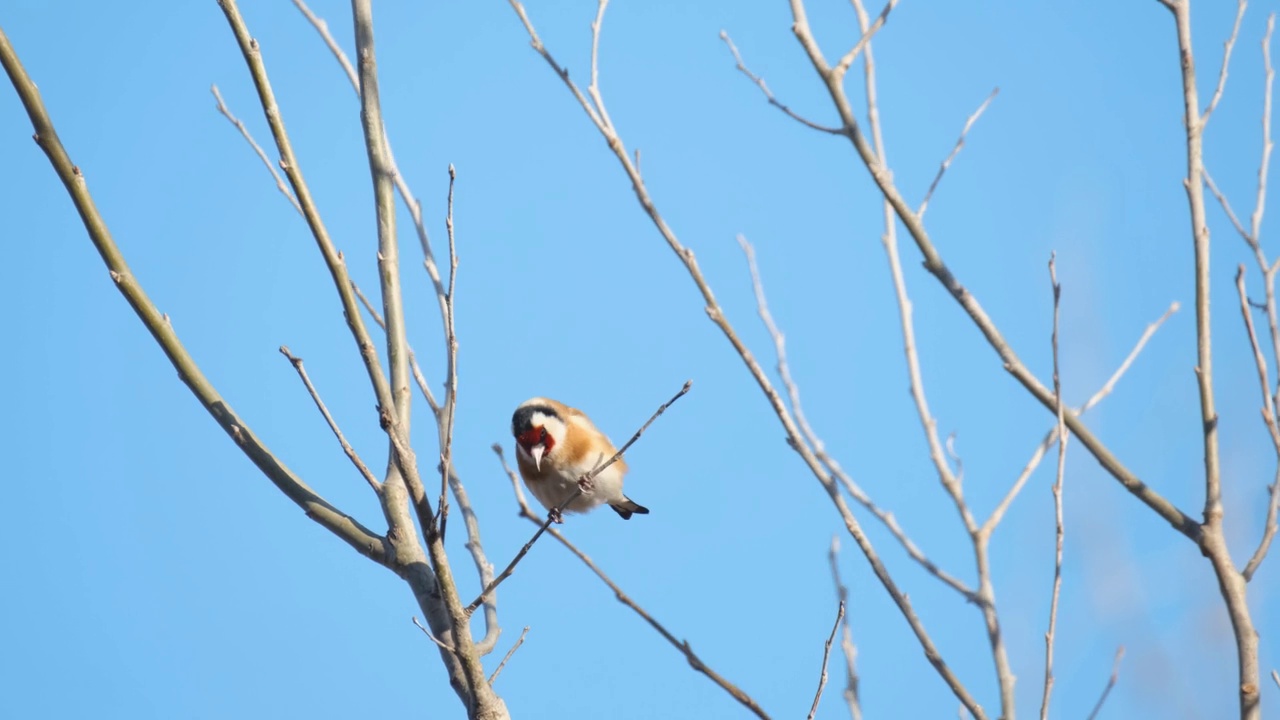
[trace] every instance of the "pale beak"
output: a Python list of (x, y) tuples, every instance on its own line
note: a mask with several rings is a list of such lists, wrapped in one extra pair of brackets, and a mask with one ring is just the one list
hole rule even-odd
[(540, 462), (546, 450), (545, 445), (540, 444), (530, 448), (530, 454), (534, 461), (536, 470), (540, 471)]

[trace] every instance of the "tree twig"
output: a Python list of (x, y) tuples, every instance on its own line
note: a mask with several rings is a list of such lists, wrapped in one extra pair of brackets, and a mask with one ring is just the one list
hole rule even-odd
[(829, 134), (840, 135), (844, 134), (844, 130), (819, 124), (809, 120), (778, 100), (769, 88), (763, 78), (755, 74), (746, 67), (737, 48), (726, 31), (722, 30), (719, 37), (726, 44), (734, 59), (737, 70), (745, 75), (759, 88), (766, 98), (769, 104), (777, 108), (789, 117), (812, 129)]
[(1110, 693), (1117, 683), (1119, 674), (1121, 661), (1124, 655), (1125, 650), (1123, 645), (1118, 647), (1114, 657), (1112, 671), (1101, 695), (1086, 720), (1096, 720), (1102, 708)]
[[(943, 261), (923, 224), (893, 182), (892, 172), (878, 158), (862, 133), (839, 74), (834, 72), (818, 46), (809, 26), (803, 0), (790, 0), (793, 19), (792, 29), (818, 75), (824, 82), (842, 120), (849, 130), (848, 136), (862, 162), (924, 256), (924, 266), (958, 302), (1001, 359), (1003, 367), (1048, 410), (1054, 410), (1053, 394), (1021, 361), (972, 293), (962, 285)], [(1125, 466), (1084, 423), (1074, 416), (1067, 416), (1068, 427), (1110, 474), (1128, 490), (1185, 536), (1199, 543), (1200, 524), (1161, 495)]]
[(842, 599), (838, 604), (838, 613), (829, 635), (825, 642), (818, 687), (806, 720), (814, 720), (828, 677), (827, 669), (832, 645), (836, 634), (845, 616), (845, 604)]
[(453, 210), (454, 187), (456, 178), (455, 168), (451, 163), (448, 168), (449, 180), (446, 221), (450, 267), (447, 295), (445, 299), (446, 307), (444, 331), (446, 338), (447, 357), (446, 368), (445, 397), (442, 411), (438, 416), (441, 452), (441, 480), (438, 507), (438, 521), (442, 538), (444, 537), (448, 513), (448, 498), (447, 487), (452, 459), (452, 445), (456, 412), (457, 392), (457, 353), (458, 345), (454, 323), (456, 276), (458, 264), (455, 241)]
[[(466, 612), (471, 613), (481, 604), (486, 596), (494, 591), (506, 578), (510, 577), (516, 566), (530, 550), (533, 545), (561, 514), (583, 491), (580, 483), (570, 495), (557, 506), (550, 511), (535, 534), (520, 550), (502, 572), (486, 585), (478, 597), (466, 608)], [(661, 405), (653, 414), (619, 450), (608, 460), (598, 465), (583, 477), (584, 481), (589, 482), (614, 463), (636, 442), (654, 421), (691, 389), (691, 379), (670, 399)]]
[(743, 236), (738, 234), (737, 239), (747, 261), (758, 313), (774, 345), (778, 373), (799, 429), (817, 457), (840, 482), (855, 500), (874, 515), (890, 532), (912, 559), (937, 579), (960, 593), (967, 601), (977, 602), (976, 592), (950, 573), (936, 565), (916, 544), (900, 525), (894, 514), (879, 507), (858, 483), (832, 458), (826, 453), (824, 444), (809, 424), (802, 405), (799, 389), (790, 372), (784, 335), (772, 317), (753, 245)]
[(521, 634), (517, 640), (505, 655), (488, 679), (489, 684), (492, 685), (503, 669), (508, 661), (523, 643), (530, 629), (530, 626), (525, 626)]
[(89, 238), (101, 256), (116, 287), (151, 334), (183, 381), (210, 415), (263, 474), (310, 518), (365, 556), (384, 566), (390, 564), (383, 538), (325, 500), (297, 476), (274, 455), (217, 391), (182, 344), (172, 326), (150, 299), (130, 268), (97, 208), (88, 189), (81, 169), (73, 163), (59, 138), (34, 82), (30, 78), (4, 32), (0, 29), (0, 64), (4, 69), (32, 123), (36, 143), (46, 155), (81, 217)]
[[(761, 720), (769, 720), (769, 715), (746, 693), (712, 669), (695, 653), (687, 640), (681, 641), (627, 594), (582, 551), (555, 528), (549, 528), (547, 532), (586, 565), (613, 593), (616, 599), (639, 616), (679, 652), (683, 655), (693, 669), (705, 676), (735, 699)], [(506, 461), (502, 446), (495, 443), (491, 448), (497, 456), (505, 473), (512, 484), (513, 492), (520, 510), (519, 515), (536, 525), (541, 525), (545, 519), (530, 507), (523, 492), (519, 478)]]
[(1040, 714), (1041, 720), (1047, 720), (1051, 695), (1054, 683), (1053, 660), (1059, 600), (1061, 587), (1064, 538), (1063, 495), (1066, 449), (1068, 438), (1065, 422), (1065, 407), (1063, 403), (1060, 375), (1059, 324), (1061, 293), (1061, 286), (1057, 278), (1055, 256), (1051, 255), (1048, 266), (1051, 280), (1053, 299), (1053, 317), (1052, 344), (1054, 393), (1057, 400), (1057, 413), (1058, 457), (1055, 481), (1052, 487), (1055, 513), (1055, 547), (1054, 570), (1048, 626), (1045, 636), (1045, 661), (1044, 684)]
[[(847, 612), (841, 623), (841, 647), (846, 663), (846, 680), (843, 696), (850, 713), (851, 720), (861, 720), (862, 716), (859, 694), (859, 680), (856, 670), (856, 648), (853, 641)], [(847, 608), (849, 594), (848, 589), (842, 581), (839, 570), (838, 557), (840, 546), (838, 534), (833, 534), (828, 557), (838, 601)]]
[(1216, 108), (1222, 97), (1227, 79), (1230, 59), (1247, 5), (1247, 0), (1238, 0), (1237, 7), (1237, 12), (1231, 33), (1224, 45), (1224, 54), (1216, 87), (1210, 102), (1203, 111), (1201, 121), (1202, 127), (1207, 124), (1210, 116)]
[(968, 133), (976, 122), (999, 93), (999, 88), (995, 87), (992, 91), (977, 109), (969, 116), (964, 125), (955, 146), (941, 164), (922, 201), (916, 212), (922, 219), (927, 209), (928, 204), (945, 173), (963, 147)]
[(600, 115), (570, 77), (568, 71), (555, 61), (538, 36), (521, 3), (517, 0), (508, 0), (529, 34), (532, 47), (548, 64), (562, 81), (604, 138), (629, 179), (638, 201), (667, 244), (683, 265), (703, 298), (707, 315), (729, 342), (754, 379), (782, 424), (789, 442), (827, 493), (851, 536), (870, 563), (877, 578), (892, 598), (923, 648), (931, 664), (961, 701), (980, 719), (986, 715), (943, 659), (915, 612), (908, 597), (897, 586), (839, 490), (839, 484), (807, 443), (773, 383), (727, 319), (698, 265), (693, 251), (682, 244), (659, 211), (625, 145), (611, 125), (606, 125)]
[[(1013, 714), (1015, 677), (1011, 668), (1001, 626), (990, 568), (989, 538), (982, 534), (963, 493), (961, 467), (957, 459), (957, 469), (953, 471), (937, 429), (937, 422), (929, 407), (915, 337), (913, 310), (898, 252), (896, 226), (891, 209), (886, 201), (883, 205), (885, 229), (881, 239), (889, 265), (900, 321), (910, 392), (928, 449), (929, 457), (941, 485), (954, 504), (972, 546), (977, 574), (977, 589), (969, 598), (981, 613), (988, 640), (1000, 694), (1002, 718)], [(874, 144), (874, 152), (881, 162), (887, 162), (878, 109), (876, 76), (871, 44), (867, 42), (864, 62), (869, 124)], [(852, 0), (864, 36), (871, 28), (862, 0)]]
[(275, 166), (270, 160), (265, 152), (252, 136), (245, 124), (228, 109), (221, 95), (217, 84), (211, 85), (211, 91), (215, 98), (217, 111), (225, 117), (239, 132), (262, 162), (274, 180), (277, 188), (299, 214), (304, 215), (303, 211), (297, 199), (285, 183)]
[(1179, 2), (1172, 7), (1179, 51), (1183, 95), (1186, 166), (1185, 186), (1189, 209), (1194, 260), (1197, 354), (1196, 377), (1198, 382), (1203, 440), (1205, 498), (1201, 531), (1196, 538), (1201, 552), (1210, 560), (1232, 626), (1237, 653), (1237, 689), (1241, 720), (1260, 719), (1259, 690), (1258, 636), (1251, 615), (1246, 592), (1247, 580), (1236, 568), (1228, 546), (1223, 524), (1222, 480), (1218, 428), (1213, 382), (1210, 294), (1210, 234), (1205, 213), (1203, 146), (1204, 121), (1200, 113), (1191, 30), (1190, 2)]
[[(1171, 315), (1180, 309), (1180, 304), (1175, 300), (1161, 317), (1149, 324), (1122, 363), (1103, 386), (1080, 407), (1068, 410), (1072, 415), (1079, 416), (1085, 414), (1111, 393), (1120, 379), (1124, 375), (1155, 333)], [(982, 529), (985, 534), (991, 534), (1002, 519), (1013, 501), (1039, 465), (1045, 455), (1057, 442), (1058, 430), (1056, 426), (1047, 431), (1045, 436), (1009, 490), (984, 523)]]
[(279, 350), (291, 363), (326, 422), (340, 444), (341, 448), (376, 494), (381, 494), (381, 484), (372, 473), (349, 443), (328, 410), (311, 381), (304, 367), (302, 358), (293, 355), (287, 346), (281, 345)]

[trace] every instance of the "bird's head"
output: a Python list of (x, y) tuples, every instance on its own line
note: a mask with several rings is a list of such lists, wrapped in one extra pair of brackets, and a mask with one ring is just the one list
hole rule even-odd
[(524, 402), (516, 409), (512, 419), (512, 433), (516, 440), (517, 453), (531, 460), (537, 469), (541, 470), (541, 463), (545, 457), (552, 455), (557, 447), (563, 444), (567, 430), (567, 426), (560, 412), (551, 402), (544, 398), (533, 398)]

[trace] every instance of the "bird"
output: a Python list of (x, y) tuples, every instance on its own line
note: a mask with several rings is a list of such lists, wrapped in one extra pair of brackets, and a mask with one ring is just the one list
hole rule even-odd
[(527, 488), (551, 513), (553, 521), (564, 522), (556, 509), (579, 488), (583, 492), (562, 510), (570, 512), (584, 513), (606, 503), (625, 520), (634, 514), (649, 514), (649, 509), (636, 503), (623, 493), (623, 479), (628, 467), (621, 457), (587, 481), (587, 476), (598, 467), (609, 461), (617, 452), (611, 441), (579, 410), (545, 397), (534, 397), (520, 404), (512, 416), (512, 433), (515, 438), (518, 468)]

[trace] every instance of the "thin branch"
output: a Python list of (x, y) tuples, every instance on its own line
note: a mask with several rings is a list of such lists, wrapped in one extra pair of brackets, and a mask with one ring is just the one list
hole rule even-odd
[[(616, 599), (638, 615), (684, 656), (694, 670), (706, 676), (761, 720), (769, 720), (769, 715), (746, 693), (705, 664), (693, 650), (687, 640), (681, 641), (630, 597), (583, 552), (554, 527), (547, 532), (584, 563), (613, 593)], [(530, 507), (523, 492), (519, 478), (507, 463), (501, 444), (494, 444), (492, 448), (512, 485), (513, 492), (520, 509), (519, 515), (538, 526), (544, 519)]]
[(459, 653), (456, 649), (439, 639), (427, 628), (420, 622), (416, 616), (410, 617), (414, 625), (420, 629), (433, 643), (446, 652), (456, 656)]
[(294, 0), (294, 4), (314, 27), (341, 66), (345, 74), (357, 96), (360, 94), (360, 81), (355, 69), (351, 64), (347, 57), (329, 31), (327, 22), (313, 13), (303, 0)]
[(1262, 537), (1257, 548), (1241, 573), (1246, 582), (1251, 581), (1256, 571), (1267, 554), (1280, 526), (1280, 467), (1278, 467), (1272, 483), (1268, 488), (1269, 499)]
[[(370, 3), (366, 0), (352, 0), (358, 63), (358, 71), (361, 82), (361, 120), (374, 194), (378, 247), (377, 257), (382, 298), (388, 363), (390, 370), (391, 411), (407, 443), (411, 427), (411, 398), (407, 352), (406, 327), (400, 279), (399, 254), (392, 180), (393, 170), (388, 159), (382, 116)], [(415, 502), (421, 502), (416, 489), (411, 488)], [(389, 473), (396, 467), (394, 461), (389, 468)], [(425, 534), (430, 528), (422, 527)]]
[(629, 179), (638, 201), (667, 244), (683, 265), (703, 298), (705, 312), (729, 342), (760, 388), (783, 427), (789, 442), (827, 493), (850, 534), (868, 560), (877, 578), (892, 598), (915, 635), (931, 664), (961, 701), (979, 718), (986, 718), (981, 708), (943, 659), (915, 612), (908, 597), (898, 588), (839, 490), (839, 484), (805, 441), (781, 396), (755, 357), (738, 336), (719, 304), (698, 265), (693, 251), (682, 244), (660, 213), (623, 141), (613, 129), (605, 124), (563, 67), (557, 63), (543, 45), (520, 2), (508, 0), (529, 34), (532, 46), (554, 70), (602, 135)]
[(836, 634), (841, 625), (845, 615), (845, 604), (842, 599), (838, 604), (838, 613), (829, 635), (825, 643), (818, 687), (808, 715), (806, 720), (814, 720), (828, 677), (827, 669), (832, 645)]
[[(846, 663), (846, 681), (843, 695), (852, 720), (861, 720), (862, 716), (859, 695), (859, 679), (856, 672), (856, 649), (854, 645), (847, 613), (842, 621), (841, 647)], [(840, 576), (838, 562), (838, 555), (840, 547), (838, 534), (833, 534), (828, 556), (837, 597), (842, 606), (847, 606), (849, 593)]]
[(446, 337), (447, 358), (446, 369), (445, 396), (442, 412), (437, 415), (441, 452), (441, 479), (438, 518), (441, 536), (444, 537), (448, 513), (448, 500), (447, 487), (452, 459), (452, 445), (456, 412), (457, 394), (457, 354), (458, 344), (454, 325), (456, 276), (458, 264), (454, 234), (453, 203), (456, 174), (455, 167), (451, 163), (448, 168), (449, 180), (446, 221), (450, 267), (447, 295), (445, 299), (446, 307), (444, 332)]
[(1112, 671), (1101, 695), (1086, 720), (1096, 720), (1102, 708), (1110, 693), (1117, 683), (1119, 674), (1121, 661), (1124, 655), (1125, 650), (1123, 645), (1118, 647), (1114, 657)]
[(1057, 279), (1055, 256), (1051, 255), (1049, 268), (1053, 297), (1053, 328), (1052, 332), (1053, 382), (1057, 406), (1058, 459), (1056, 477), (1051, 490), (1054, 498), (1056, 541), (1055, 548), (1054, 571), (1048, 627), (1045, 637), (1046, 650), (1045, 659), (1044, 687), (1040, 714), (1041, 720), (1047, 720), (1050, 700), (1054, 682), (1053, 659), (1058, 609), (1061, 586), (1064, 537), (1063, 504), (1063, 487), (1066, 451), (1068, 440), (1065, 422), (1065, 407), (1063, 403), (1060, 376), (1059, 326), (1061, 291), (1061, 286)]
[(465, 609), (469, 613), (474, 612), (488, 594), (493, 592), (506, 578), (510, 577), (516, 566), (553, 522), (560, 518), (562, 511), (570, 505), (583, 491), (583, 487), (622, 457), (625, 453), (642, 435), (654, 421), (691, 389), (691, 379), (669, 400), (662, 404), (653, 414), (636, 432), (627, 443), (605, 462), (596, 466), (580, 480), (579, 485), (566, 499), (549, 511), (545, 520), (534, 535), (520, 550), (504, 570), (484, 587), (480, 595)]
[(1259, 692), (1258, 636), (1248, 603), (1245, 578), (1236, 568), (1227, 543), (1223, 522), (1221, 462), (1218, 423), (1213, 382), (1210, 292), (1211, 268), (1210, 232), (1207, 223), (1204, 198), (1203, 123), (1200, 112), (1191, 29), (1190, 2), (1183, 1), (1173, 7), (1182, 78), (1186, 158), (1185, 179), (1194, 255), (1197, 361), (1195, 369), (1200, 401), (1200, 420), (1203, 431), (1204, 486), (1203, 522), (1197, 539), (1200, 551), (1211, 562), (1232, 627), (1237, 653), (1237, 690), (1241, 720), (1260, 719)]
[[(1151, 338), (1169, 317), (1180, 309), (1179, 302), (1173, 302), (1162, 316), (1148, 325), (1125, 359), (1104, 385), (1081, 406), (1067, 411), (1074, 416), (1081, 416), (1098, 404), (1113, 391), (1114, 387), (1136, 359)], [(982, 531), (987, 534), (991, 534), (1002, 519), (1011, 504), (1034, 472), (1045, 455), (1057, 443), (1058, 433), (1056, 426), (1048, 431), (1008, 492), (983, 524)]]
[[(435, 415), (439, 416), (441, 409), (428, 384), (417, 361), (413, 349), (409, 346), (409, 358), (412, 374), (423, 396)], [(352, 288), (361, 304), (378, 326), (385, 332), (386, 327), (381, 315), (362, 292), (358, 286), (352, 280)]]
[[(452, 469), (449, 473), (449, 484), (463, 517), (468, 535), (466, 547), (471, 554), (482, 586), (487, 585), (493, 578), (493, 567), (486, 557), (481, 540), (478, 520), (473, 511), (464, 487), (456, 473)], [(496, 608), (496, 596), (492, 594), (485, 599), (485, 613), (486, 635), (476, 643), (477, 651), (484, 655), (493, 651), (500, 632)], [(427, 384), (410, 346), (409, 359), (414, 378), (425, 399), (432, 408), (437, 418), (441, 416), (438, 405)], [(353, 282), (352, 287), (358, 298), (378, 326), (385, 330), (385, 324), (376, 309)]]
[(1273, 669), (1271, 672), (1271, 676), (1274, 682), (1276, 683), (1277, 687), (1280, 687), (1280, 671)]
[(1248, 230), (1244, 228), (1241, 222), (1233, 210), (1228, 200), (1218, 188), (1213, 180), (1207, 169), (1204, 172), (1205, 183), (1217, 200), (1227, 215), (1234, 228), (1251, 247), (1255, 247), (1256, 243)]
[(282, 114), (274, 96), (257, 41), (251, 36), (234, 0), (218, 0), (240, 48), (259, 96), (264, 113), (280, 156), (280, 166), (289, 182), (329, 270), (343, 307), (343, 313), (364, 364), (379, 405), (392, 405), (391, 388), (383, 372), (377, 351), (359, 313), (345, 261), (334, 245), (323, 223), (300, 168), (285, 127)]
[(1223, 95), (1228, 74), (1228, 68), (1231, 56), (1247, 5), (1247, 0), (1238, 0), (1236, 15), (1231, 33), (1224, 45), (1224, 54), (1216, 87), (1208, 106), (1204, 109), (1201, 120), (1201, 128), (1207, 125), (1210, 116), (1216, 108)]
[[(487, 558), (481, 539), (479, 522), (470, 502), (469, 497), (460, 479), (452, 469), (449, 473), (449, 484), (459, 511), (462, 515), (467, 533), (466, 548), (473, 558), (481, 587), (485, 586), (493, 580), (494, 568)], [(491, 653), (495, 647), (501, 631), (497, 615), (497, 595), (491, 592), (484, 600), (486, 634), (476, 645), (477, 652), (484, 656)]]
[(286, 198), (297, 212), (302, 215), (303, 211), (297, 199), (288, 187), (272, 162), (241, 120), (231, 113), (224, 102), (217, 85), (212, 84), (211, 91), (215, 98), (217, 111), (225, 117), (239, 132), (262, 162), (274, 180), (277, 188)]
[(759, 88), (766, 98), (769, 104), (777, 108), (789, 117), (812, 129), (822, 132), (837, 135), (844, 135), (844, 130), (823, 125), (813, 122), (792, 110), (791, 108), (777, 100), (762, 77), (755, 74), (746, 67), (737, 48), (726, 31), (722, 30), (720, 34), (720, 39), (725, 42), (733, 56), (737, 69), (753, 82)]
[(1280, 454), (1280, 426), (1277, 425), (1273, 400), (1270, 390), (1267, 362), (1259, 343), (1253, 320), (1248, 298), (1245, 280), (1245, 268), (1243, 264), (1238, 266), (1236, 277), (1236, 285), (1242, 315), (1253, 354), (1263, 402), (1261, 412), (1278, 454)]
[(390, 563), (383, 538), (331, 504), (309, 487), (273, 454), (216, 390), (180, 341), (172, 326), (147, 295), (130, 268), (93, 201), (80, 168), (73, 163), (58, 136), (35, 84), (28, 75), (6, 35), (0, 29), (0, 61), (32, 123), (35, 141), (46, 155), (77, 209), (89, 237), (102, 258), (116, 287), (146, 327), (192, 393), (241, 450), (272, 483), (312, 519), (365, 556), (386, 567)]
[[(216, 85), (211, 88), (218, 103), (217, 109), (237, 128), (255, 153), (262, 161), (276, 183), (277, 187), (299, 214), (305, 216), (297, 200), (285, 184), (275, 167), (241, 121), (231, 113), (223, 101)], [(424, 377), (411, 345), (408, 350), (411, 372), (433, 414), (439, 416), (441, 409)], [(354, 280), (349, 280), (350, 285), (358, 300), (378, 326), (385, 331), (386, 325), (381, 315), (364, 294)], [(310, 19), (321, 24), (317, 26), (329, 43), (333, 39), (328, 35), (327, 26), (323, 20), (315, 17), (301, 0), (294, 1)], [(337, 50), (339, 59), (346, 68), (350, 67), (344, 54)], [(340, 251), (338, 257), (343, 258)]]
[(282, 346), (278, 349), (291, 363), (323, 417), (340, 444), (341, 448), (376, 494), (381, 494), (382, 487), (380, 483), (348, 442), (314, 387), (304, 367), (302, 358), (293, 355), (287, 346)]
[(520, 636), (514, 644), (505, 655), (497, 667), (488, 679), (488, 683), (492, 685), (503, 669), (509, 660), (523, 643), (530, 629), (530, 626), (525, 626)]
[[(423, 264), (435, 291), (442, 324), (447, 322), (446, 289), (440, 275), (423, 218), (422, 207), (404, 176), (399, 170), (390, 141), (383, 127), (383, 139), (386, 152), (386, 158), (395, 188), (409, 213), (424, 256)], [(303, 0), (294, 0), (294, 4), (314, 27), (347, 76), (358, 100), (360, 99), (360, 84), (357, 74), (344, 52), (329, 32), (327, 23), (312, 12)], [(414, 358), (412, 348), (408, 348), (410, 365), (415, 379), (438, 421), (442, 408), (435, 400)], [(450, 351), (446, 345), (446, 354)]]
[(1265, 72), (1264, 106), (1262, 117), (1263, 139), (1263, 149), (1258, 174), (1258, 180), (1255, 207), (1251, 219), (1252, 233), (1254, 240), (1260, 242), (1260, 231), (1265, 205), (1269, 161), (1273, 146), (1270, 134), (1272, 105), (1272, 95), (1275, 75), (1270, 53), (1271, 41), (1275, 26), (1275, 12), (1268, 16), (1267, 28), (1262, 43)]
[[(994, 584), (991, 578), (988, 538), (982, 534), (963, 494), (961, 467), (957, 458), (955, 472), (948, 461), (947, 451), (939, 437), (937, 423), (928, 405), (919, 356), (916, 349), (913, 307), (906, 286), (897, 247), (896, 223), (887, 202), (883, 204), (885, 229), (882, 239), (889, 265), (898, 308), (909, 381), (909, 388), (926, 441), (930, 458), (943, 489), (952, 500), (972, 545), (977, 573), (977, 590), (970, 598), (981, 612), (1000, 692), (1001, 716), (1008, 717), (1014, 713), (1015, 693), (1015, 677), (1009, 662), (996, 603)], [(882, 163), (888, 161), (879, 119), (875, 68), (871, 45), (868, 41), (864, 60), (869, 122), (875, 144), (874, 151)], [(852, 0), (864, 36), (873, 29), (861, 0)]]
[(917, 211), (917, 215), (923, 219), (930, 200), (948, 168), (964, 146), (967, 135), (976, 122), (999, 93), (999, 88), (996, 86), (974, 113), (969, 116), (955, 145), (951, 151), (941, 164), (939, 169), (928, 189)]
[[(848, 135), (859, 157), (909, 233), (924, 257), (924, 266), (960, 304), (1001, 359), (1003, 367), (1048, 410), (1054, 410), (1053, 394), (1021, 361), (972, 293), (961, 284), (943, 261), (923, 224), (893, 182), (892, 173), (878, 158), (859, 128), (857, 119), (843, 87), (843, 80), (832, 71), (811, 32), (802, 0), (790, 0), (793, 19), (793, 31), (819, 76), (824, 82), (842, 120), (849, 129)], [(1152, 488), (1124, 465), (1097, 436), (1075, 416), (1067, 416), (1067, 426), (1107, 471), (1131, 493), (1167, 521), (1184, 536), (1198, 543), (1201, 535), (1200, 524)]]
[(588, 94), (592, 99), (600, 115), (601, 121), (608, 127), (612, 128), (613, 124), (605, 106), (599, 87), (598, 53), (599, 47), (599, 39), (608, 0), (598, 0), (597, 14), (591, 25), (592, 36), (591, 51), (591, 81), (588, 87)]
[(808, 423), (801, 401), (799, 389), (790, 372), (784, 335), (772, 317), (756, 259), (754, 247), (742, 234), (737, 239), (747, 261), (758, 313), (773, 342), (777, 359), (777, 370), (787, 396), (798, 427), (818, 458), (841, 483), (855, 500), (874, 515), (891, 533), (912, 559), (935, 577), (961, 594), (967, 601), (977, 602), (976, 592), (956, 577), (934, 564), (901, 527), (893, 514), (879, 507), (870, 497), (843, 469), (837, 462), (826, 454), (824, 444)]
[(391, 160), (381, 109), (371, 0), (351, 0), (358, 73), (360, 78), (361, 120), (374, 192), (378, 237), (378, 262), (384, 312), (392, 404), (380, 403), (380, 421), (393, 447), (385, 486), (399, 486), (403, 479), (419, 521), (431, 567), (437, 578), (433, 604), (439, 611), (428, 619), (438, 631), (448, 629), (457, 655), (451, 684), (467, 706), (469, 718), (506, 718), (508, 714), (504, 704), (488, 683), (480, 656), (470, 632), (470, 612), (463, 609), (447, 553), (409, 441), (412, 397), (403, 300), (401, 292), (398, 242), (396, 233), (394, 176), (398, 173)]
[(863, 27), (862, 35), (852, 48), (841, 58), (834, 70), (841, 78), (852, 65), (858, 55), (870, 42), (872, 38), (886, 23), (889, 15), (900, 0), (889, 0), (872, 24), (868, 27), (865, 22), (861, 23)]

